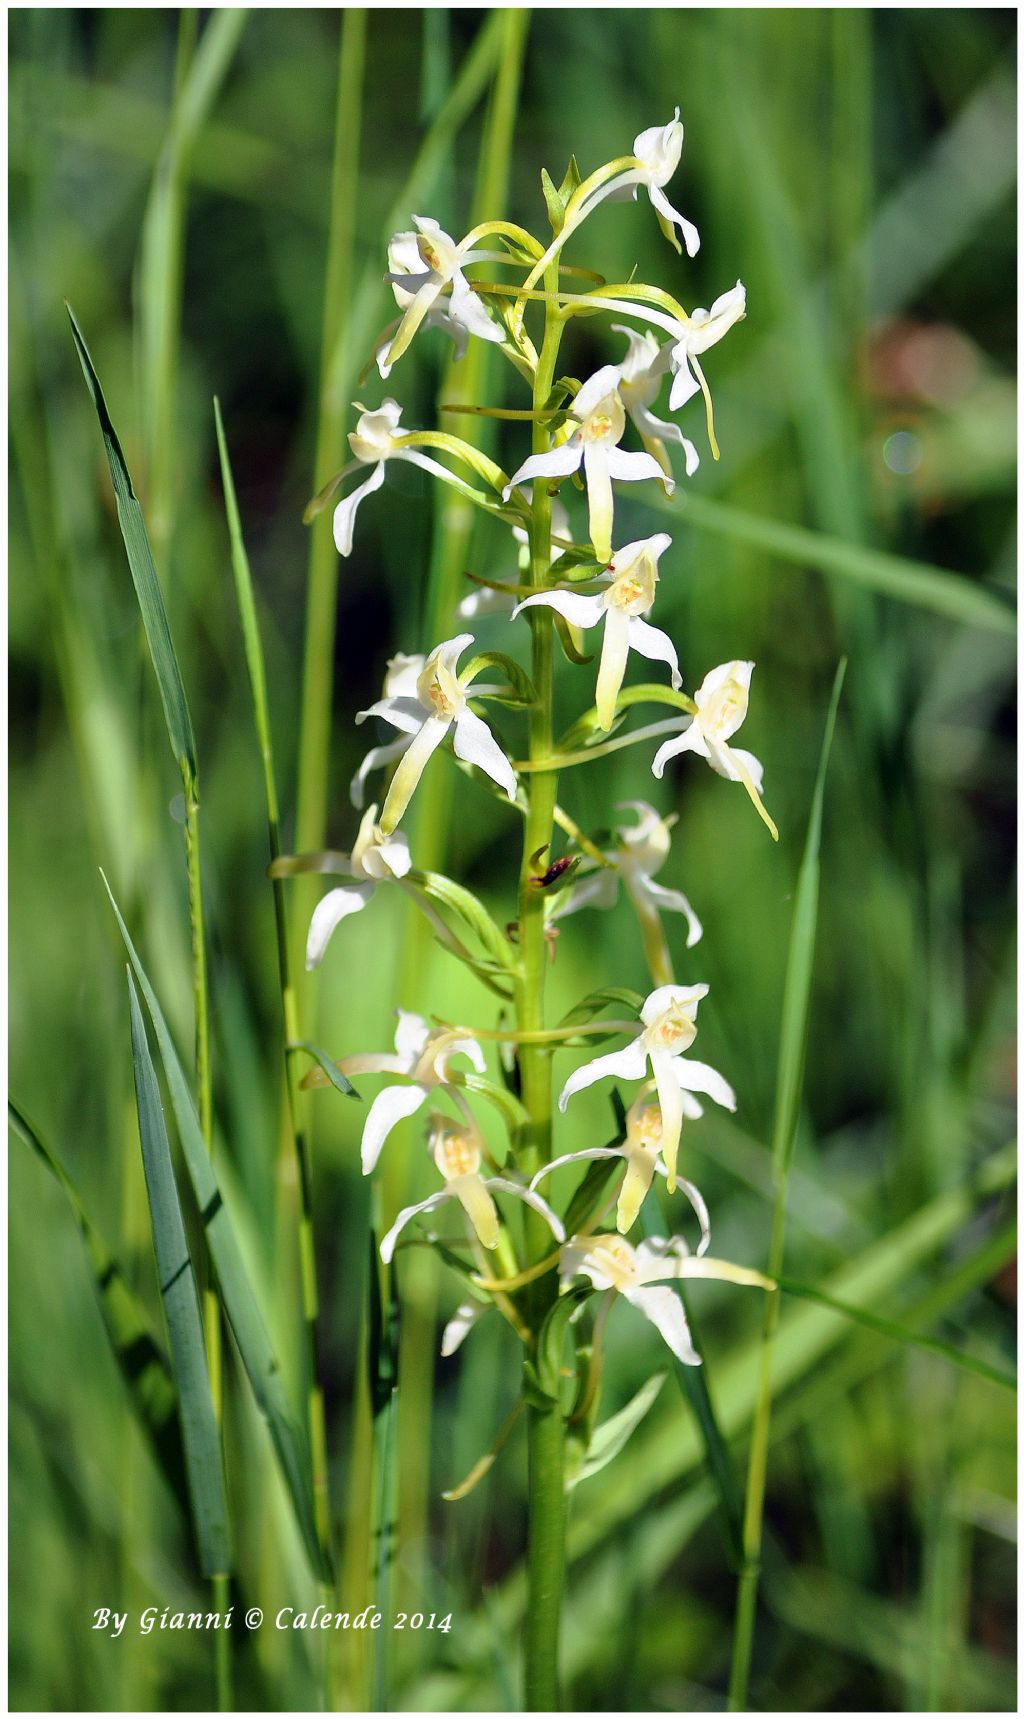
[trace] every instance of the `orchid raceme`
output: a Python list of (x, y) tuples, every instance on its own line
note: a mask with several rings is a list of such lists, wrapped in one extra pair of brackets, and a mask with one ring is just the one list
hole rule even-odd
[(619, 449), (627, 417), (619, 389), (619, 369), (612, 364), (600, 368), (579, 390), (568, 412), (574, 426), (567, 440), (548, 452), (529, 456), (515, 472), (502, 494), (507, 501), (513, 488), (535, 478), (563, 478), (583, 466), (587, 486), (590, 538), (597, 559), (610, 560), (614, 505), (612, 481), (639, 481), (651, 477), (661, 479), (670, 490), (674, 485), (651, 454)]
[(763, 766), (753, 754), (728, 744), (746, 717), (754, 662), (734, 660), (710, 670), (693, 698), (697, 711), (682, 734), (665, 742), (656, 753), (652, 766), (653, 774), (660, 779), (669, 760), (688, 750), (705, 758), (720, 775), (742, 783), (761, 817), (777, 841), (779, 832), (762, 804)]
[(482, 1140), (473, 1121), (456, 1122), (436, 1112), (432, 1115), (429, 1150), (445, 1184), (443, 1188), (423, 1201), (403, 1209), (381, 1243), (380, 1254), (385, 1263), (390, 1262), (399, 1234), (414, 1218), (432, 1211), (452, 1198), (462, 1206), (476, 1239), (490, 1251), (498, 1246), (500, 1221), (492, 1193), (510, 1195), (528, 1205), (544, 1219), (558, 1242), (564, 1241), (564, 1227), (542, 1198), (524, 1184), (499, 1176), (483, 1177), (480, 1172), (483, 1155)]
[(617, 825), (615, 847), (604, 854), (604, 867), (584, 858), (580, 869), (582, 874), (562, 902), (557, 898), (550, 920), (562, 919), (589, 905), (608, 909), (617, 902), (620, 879), (625, 887), (639, 919), (651, 970), (668, 961), (663, 951), (664, 938), (659, 917), (664, 910), (683, 914), (687, 922), (687, 947), (692, 947), (702, 937), (702, 926), (686, 895), (654, 882), (654, 873), (661, 869), (670, 852), (672, 819), (666, 819), (646, 801), (622, 802), (619, 810), (632, 809), (637, 813), (637, 823)]
[(675, 690), (682, 685), (675, 648), (667, 634), (641, 619), (654, 605), (659, 559), (672, 542), (666, 533), (629, 543), (614, 553), (604, 576), (607, 588), (593, 596), (557, 588), (528, 597), (513, 610), (513, 618), (528, 607), (548, 606), (583, 631), (603, 623), (604, 630), (595, 701), (601, 728), (611, 728), (630, 649), (649, 659), (668, 663)]
[(457, 660), (474, 639), (472, 634), (461, 634), (438, 645), (426, 658), (415, 680), (415, 697), (391, 694), (369, 706), (362, 716), (377, 715), (410, 737), (387, 794), (381, 817), (381, 830), (392, 832), (405, 812), (429, 758), (452, 729), (455, 756), (481, 769), (514, 800), (518, 789), (515, 771), (483, 720), (470, 709), (471, 683), (463, 684), (457, 673)]
[(668, 1282), (696, 1278), (713, 1279), (772, 1291), (776, 1284), (758, 1272), (716, 1259), (690, 1256), (682, 1237), (650, 1238), (634, 1247), (617, 1233), (573, 1236), (561, 1249), (560, 1274), (564, 1285), (583, 1275), (597, 1290), (618, 1292), (655, 1326), (672, 1352), (685, 1364), (701, 1365), (701, 1359), (694, 1347), (680, 1297), (667, 1287)]
[(646, 450), (658, 463), (667, 477), (672, 478), (672, 469), (664, 443), (671, 442), (683, 447), (686, 476), (692, 476), (699, 466), (699, 456), (695, 445), (684, 436), (678, 425), (655, 417), (651, 408), (660, 391), (665, 374), (670, 370), (674, 351), (672, 343), (660, 345), (650, 330), (639, 333), (622, 325), (612, 325), (614, 330), (625, 335), (628, 342), (627, 353), (620, 366), (619, 392), (628, 415), (640, 435)]
[[(617, 1229), (625, 1235), (635, 1222), (656, 1174), (667, 1176), (667, 1168), (661, 1156), (663, 1126), (660, 1105), (650, 1097), (649, 1085), (640, 1092), (627, 1113), (625, 1139), (620, 1146), (590, 1148), (564, 1155), (553, 1160), (535, 1175), (530, 1185), (534, 1188), (557, 1168), (576, 1162), (619, 1158), (625, 1161), (626, 1171), (617, 1200)], [(704, 1197), (692, 1182), (679, 1177), (677, 1183), (689, 1200), (700, 1222), (701, 1240), (697, 1253), (702, 1257), (710, 1243), (710, 1221)], [(700, 1116), (701, 1106), (685, 1091), (682, 1095), (685, 1114)]]
[[(338, 1059), (337, 1067), (347, 1076), (355, 1074), (392, 1074), (405, 1077), (402, 1084), (386, 1086), (375, 1098), (365, 1121), (361, 1144), (362, 1173), (372, 1174), (385, 1142), (398, 1123), (420, 1110), (430, 1094), (441, 1088), (448, 1089), (461, 1109), (465, 1103), (458, 1089), (449, 1085), (448, 1069), (452, 1057), (465, 1056), (479, 1075), (487, 1069), (483, 1051), (477, 1039), (445, 1029), (432, 1029), (421, 1015), (399, 1009), (393, 1053), (358, 1053)], [(307, 1077), (308, 1085), (323, 1086), (328, 1079), (320, 1070)]]
[(341, 920), (365, 907), (380, 882), (404, 877), (412, 867), (407, 841), (404, 835), (385, 835), (376, 821), (378, 807), (374, 803), (364, 813), (351, 855), (332, 855), (331, 870), (338, 871), (343, 865), (354, 881), (350, 884), (336, 887), (320, 900), (313, 914), (307, 939), (306, 966), (311, 970), (320, 964), (332, 935)]
[(400, 304), (405, 300), (404, 314), (397, 332), (387, 348), (376, 355), (381, 378), (387, 378), (397, 359), (406, 351), (415, 334), (431, 312), (436, 312), (445, 289), (450, 289), (446, 313), (451, 328), (492, 341), (503, 342), (505, 332), (493, 322), (461, 271), (472, 262), (491, 258), (491, 252), (473, 250), (471, 239), (456, 243), (431, 217), (413, 217), (418, 232), (395, 235), (390, 248), (388, 259), (397, 265), (388, 276)]
[(668, 1190), (674, 1192), (679, 1138), (688, 1094), (703, 1093), (728, 1110), (736, 1109), (736, 1094), (722, 1075), (708, 1065), (684, 1056), (697, 1034), (696, 1016), (699, 1003), (708, 993), (707, 985), (684, 987), (668, 983), (651, 992), (641, 1009), (641, 1028), (636, 1038), (623, 1050), (598, 1057), (578, 1068), (565, 1084), (558, 1101), (563, 1113), (572, 1095), (602, 1079), (642, 1080), (649, 1064), (657, 1088), (662, 1124), (661, 1151), (668, 1173)]

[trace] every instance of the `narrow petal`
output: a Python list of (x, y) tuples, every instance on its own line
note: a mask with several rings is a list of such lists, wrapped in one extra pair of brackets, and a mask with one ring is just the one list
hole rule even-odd
[(678, 1185), (688, 1199), (699, 1221), (701, 1232), (701, 1240), (697, 1250), (697, 1258), (706, 1254), (710, 1241), (710, 1220), (708, 1210), (702, 1195), (696, 1185), (681, 1176), (678, 1180)]
[(368, 707), (356, 713), (355, 721), (357, 725), (374, 716), (382, 718), (395, 728), (411, 737), (418, 732), (424, 720), (426, 708), (414, 694), (405, 694), (401, 696), (389, 696), (375, 701)]
[(626, 1080), (637, 1080), (642, 1078), (646, 1070), (647, 1052), (642, 1037), (638, 1037), (621, 1050), (599, 1057), (583, 1065), (570, 1076), (563, 1088), (559, 1098), (559, 1109), (564, 1112), (571, 1097), (576, 1093), (602, 1079), (617, 1077)]
[(616, 703), (624, 677), (635, 621), (614, 603), (606, 609), (602, 649), (596, 686), (595, 703), (601, 729), (609, 730), (614, 720)]
[(677, 211), (669, 202), (662, 189), (656, 185), (649, 187), (649, 194), (652, 205), (670, 226), (679, 226), (688, 255), (691, 259), (697, 255), (700, 245), (700, 238), (696, 227)]
[(563, 1242), (565, 1238), (564, 1228), (557, 1216), (539, 1194), (516, 1182), (500, 1177), (493, 1177), (488, 1180), (486, 1186), (517, 1198), (521, 1200), (542, 1216), (548, 1224), (557, 1241)]
[(657, 1160), (652, 1152), (640, 1149), (629, 1149), (627, 1155), (627, 1168), (626, 1175), (619, 1193), (617, 1208), (617, 1228), (624, 1236), (634, 1224), (652, 1183)]
[(382, 376), (386, 377), (395, 363), (407, 349), (424, 318), (439, 296), (445, 283), (443, 279), (431, 273), (423, 285), (419, 287), (406, 309), (401, 322), (388, 350), (378, 361), (378, 367)]
[[(584, 449), (583, 458), (587, 488), (590, 538), (598, 561), (609, 561), (612, 555), (612, 533), (614, 504), (610, 471), (611, 458), (618, 450), (610, 450), (601, 443), (587, 443)], [(637, 458), (650, 459), (645, 454)], [(658, 468), (658, 475), (663, 476)]]
[(353, 805), (361, 811), (365, 805), (365, 789), (367, 777), (374, 771), (397, 760), (407, 749), (409, 742), (405, 737), (400, 737), (392, 742), (370, 749), (362, 761), (350, 784), (350, 797)]
[(664, 1051), (654, 1048), (650, 1053), (652, 1070), (656, 1082), (662, 1118), (661, 1153), (668, 1173), (668, 1190), (671, 1194), (675, 1189), (677, 1155), (683, 1115), (679, 1083), (675, 1076), (675, 1064), (677, 1059)]
[[(374, 1074), (384, 1073), (403, 1074), (408, 1071), (403, 1059), (393, 1053), (355, 1053), (349, 1056), (337, 1059), (337, 1065), (341, 1072), (349, 1076), (369, 1073)], [(311, 1077), (305, 1077), (317, 1083), (329, 1084), (327, 1077), (320, 1069), (316, 1069)]]
[(600, 594), (591, 595), (554, 589), (527, 598), (518, 604), (511, 614), (513, 620), (526, 608), (540, 606), (548, 607), (556, 611), (572, 624), (584, 629), (591, 628), (600, 623), (605, 611), (604, 603)]
[(392, 833), (406, 809), (430, 757), (444, 739), (453, 719), (432, 715), (424, 723), (419, 732), (412, 740), (393, 777), (385, 802), (380, 821), (381, 830), (386, 834)]
[(443, 1329), (440, 1352), (442, 1357), (447, 1358), (455, 1353), (478, 1321), (489, 1309), (490, 1304), (472, 1300), (461, 1304)]
[(333, 521), (334, 540), (340, 556), (348, 557), (352, 552), (354, 520), (359, 506), (364, 497), (380, 488), (384, 481), (386, 463), (382, 460), (373, 466), (366, 480), (340, 501), (334, 512)]
[(343, 918), (362, 909), (372, 896), (375, 886), (373, 881), (342, 886), (332, 890), (320, 900), (313, 914), (307, 939), (306, 958), (307, 969), (311, 970), (320, 965), (332, 934)]
[(700, 384), (692, 372), (684, 343), (680, 342), (672, 350), (676, 366), (670, 391), (669, 405), (670, 411), (677, 412), (700, 391)]
[(404, 1208), (398, 1215), (392, 1227), (382, 1241), (380, 1248), (381, 1259), (386, 1264), (390, 1263), (399, 1234), (414, 1218), (433, 1210), (452, 1196), (452, 1189), (448, 1186), (421, 1202)]
[(500, 1226), (498, 1212), (483, 1180), (477, 1172), (454, 1177), (449, 1184), (449, 1190), (460, 1202), (477, 1237), (483, 1246), (490, 1250), (497, 1248)]
[(442, 1053), (442, 1059), (446, 1069), (448, 1060), (455, 1055), (463, 1055), (467, 1057), (476, 1071), (481, 1074), (486, 1074), (486, 1057), (482, 1046), (478, 1040), (468, 1037), (455, 1040), (446, 1052)]
[(508, 500), (514, 487), (538, 478), (557, 478), (566, 476), (578, 469), (582, 458), (582, 451), (578, 441), (574, 436), (566, 443), (543, 454), (530, 456), (515, 472), (502, 493), (504, 500)]
[(673, 1068), (678, 1086), (687, 1091), (703, 1093), (728, 1110), (735, 1111), (737, 1102), (735, 1093), (731, 1086), (719, 1072), (699, 1060), (684, 1057), (673, 1058)]
[(607, 451), (607, 460), (610, 476), (617, 481), (639, 481), (649, 478), (654, 478), (662, 482), (670, 493), (675, 488), (674, 480), (668, 477), (655, 459), (648, 453), (637, 451), (629, 451), (616, 447)]
[(658, 1330), (670, 1349), (682, 1363), (689, 1365), (701, 1365), (700, 1357), (694, 1348), (685, 1314), (679, 1296), (668, 1286), (656, 1287), (638, 1287), (623, 1291), (625, 1298), (642, 1313)]
[(679, 690), (682, 684), (675, 647), (668, 635), (660, 629), (654, 627), (637, 616), (629, 617), (629, 647), (649, 660), (664, 661), (670, 668), (673, 688)]
[(535, 1190), (538, 1184), (555, 1170), (568, 1164), (583, 1161), (619, 1158), (624, 1156), (622, 1148), (593, 1148), (561, 1156), (544, 1165), (532, 1179), (529, 1185), (531, 1190)]
[(663, 776), (666, 765), (671, 759), (687, 751), (693, 751), (705, 757), (708, 756), (706, 744), (698, 725), (691, 721), (689, 727), (678, 736), (667, 741), (658, 750), (652, 762), (652, 772), (658, 780)]
[(427, 1088), (419, 1084), (385, 1087), (374, 1100), (364, 1126), (361, 1145), (362, 1172), (365, 1176), (371, 1174), (379, 1159), (381, 1151), (391, 1131), (403, 1120), (416, 1113), (422, 1106), (428, 1095)]
[(405, 1072), (411, 1073), (426, 1047), (431, 1031), (430, 1025), (424, 1017), (413, 1011), (407, 1011), (400, 1008), (395, 1011), (398, 1021), (394, 1036), (395, 1051), (403, 1062)]
[(642, 893), (657, 910), (679, 912), (686, 917), (688, 926), (687, 947), (691, 947), (699, 941), (703, 933), (702, 925), (688, 900), (682, 892), (666, 888), (656, 883), (648, 877), (637, 877), (634, 886), (638, 893)]
[(577, 393), (570, 409), (573, 417), (581, 421), (588, 417), (608, 396), (617, 390), (619, 381), (619, 366), (607, 364), (594, 373), (581, 387)]
[(501, 749), (485, 722), (466, 706), (455, 718), (453, 743), (456, 756), (463, 760), (480, 768), (506, 792), (510, 800), (515, 801), (518, 787), (517, 778), (510, 762)]
[(503, 329), (492, 320), (479, 296), (473, 291), (460, 272), (453, 277), (449, 311), (451, 319), (471, 334), (489, 341), (501, 343), (505, 337)]

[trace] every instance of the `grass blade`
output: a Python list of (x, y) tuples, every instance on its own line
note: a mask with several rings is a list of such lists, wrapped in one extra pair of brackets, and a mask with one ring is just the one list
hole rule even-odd
[(785, 1277), (779, 1277), (776, 1282), (781, 1291), (829, 1308), (891, 1340), (913, 1346), (944, 1357), (955, 1365), (1014, 1392), (1018, 1389), (1016, 1377), (1008, 1371), (985, 1361), (939, 1339), (925, 1336), (903, 1325), (880, 1317), (866, 1309), (855, 1307), (813, 1286)]
[(217, 1423), (210, 1391), (198, 1295), (181, 1212), (158, 1085), (134, 983), (128, 972), (134, 1074), (140, 1139), (150, 1206), (153, 1241), (176, 1381), (185, 1462), (200, 1565), (203, 1574), (211, 1578), (227, 1576), (231, 1562), (224, 1477)]
[[(794, 1146), (803, 1076), (807, 1024), (816, 940), (822, 818), (825, 780), (846, 664), (843, 658), (836, 672), (826, 722), (803, 856), (796, 887), (782, 1007), (778, 1069), (772, 1137), (772, 1162), (775, 1191), (768, 1274), (777, 1278), (781, 1272), (784, 1252), (787, 1178)], [(740, 1573), (729, 1694), (730, 1710), (746, 1709), (756, 1607), (772, 1398), (772, 1352), (779, 1319), (778, 1296), (766, 1298), (757, 1395), (749, 1460), (743, 1530), (743, 1565)]]
[(272, 1349), (243, 1261), (234, 1228), (203, 1138), (189, 1088), (157, 998), (145, 972), (113, 896), (104, 880), (124, 942), (151, 1016), (161, 1054), (186, 1165), (217, 1274), (222, 1301), (259, 1408), (266, 1418), (295, 1516), (312, 1568), (322, 1579), (331, 1580), (331, 1573), (317, 1534), (309, 1476), (310, 1461), (304, 1438), (295, 1420), (282, 1383), (279, 1363)]
[(184, 1497), (187, 1484), (178, 1412), (178, 1392), (167, 1355), (152, 1329), (147, 1311), (132, 1289), (120, 1265), (87, 1214), (75, 1184), (24, 1112), (12, 1099), (7, 1102), (10, 1127), (40, 1158), (65, 1193), (84, 1240), (106, 1331), (132, 1404), (175, 1497)]
[(194, 736), (184, 686), (172, 640), (163, 597), (144, 520), (118, 438), (109, 414), (102, 389), (75, 315), (68, 304), (67, 309), (78, 354), (98, 418), (115, 495), (119, 523), (162, 700), (169, 740), (188, 792), (195, 789), (198, 771)]

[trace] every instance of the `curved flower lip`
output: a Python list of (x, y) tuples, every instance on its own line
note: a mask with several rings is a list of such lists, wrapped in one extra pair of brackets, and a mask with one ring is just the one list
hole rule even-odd
[[(445, 1186), (426, 1199), (402, 1209), (380, 1245), (380, 1257), (385, 1264), (390, 1263), (400, 1234), (414, 1218), (432, 1211), (450, 1199), (458, 1200), (483, 1246), (493, 1249), (498, 1243), (498, 1220), (491, 1196), (492, 1191), (519, 1199), (543, 1217), (559, 1244), (565, 1240), (564, 1226), (544, 1200), (529, 1187), (501, 1176), (482, 1177), (474, 1174), (447, 1181)], [(468, 1327), (468, 1323), (457, 1340), (461, 1341)]]

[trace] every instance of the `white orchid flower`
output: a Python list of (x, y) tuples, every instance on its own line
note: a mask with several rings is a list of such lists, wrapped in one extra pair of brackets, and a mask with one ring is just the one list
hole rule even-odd
[(376, 409), (368, 410), (359, 402), (353, 402), (362, 413), (348, 439), (354, 459), (338, 476), (337, 482), (359, 466), (370, 466), (369, 476), (338, 503), (333, 516), (334, 540), (339, 553), (346, 558), (352, 552), (355, 517), (362, 500), (383, 485), (387, 460), (403, 460), (416, 465), (447, 482), (451, 482), (451, 475), (442, 464), (408, 443), (409, 432), (402, 431), (400, 422), (402, 407), (390, 396)]
[(486, 1063), (482, 1048), (476, 1039), (444, 1029), (433, 1029), (421, 1015), (399, 1009), (394, 1053), (358, 1053), (339, 1059), (337, 1067), (347, 1076), (388, 1073), (407, 1077), (409, 1084), (387, 1086), (379, 1092), (369, 1110), (362, 1135), (361, 1152), (363, 1174), (369, 1175), (375, 1168), (386, 1139), (397, 1124), (420, 1110), (430, 1094), (439, 1088), (448, 1088), (461, 1108), (464, 1103), (457, 1089), (449, 1087), (448, 1065), (456, 1054), (466, 1057), (478, 1073), (485, 1073)]
[(392, 268), (387, 277), (404, 312), (398, 331), (387, 347), (377, 351), (377, 364), (383, 379), (431, 314), (439, 321), (439, 301), (446, 288), (451, 288), (445, 313), (449, 329), (458, 342), (457, 330), (499, 343), (505, 339), (504, 331), (494, 323), (462, 272), (464, 267), (475, 261), (490, 259), (494, 253), (474, 250), (471, 241), (456, 242), (433, 218), (412, 216), (418, 232), (397, 234), (388, 249)]
[(667, 634), (641, 619), (653, 606), (658, 578), (658, 561), (673, 540), (665, 533), (624, 545), (613, 554), (606, 572), (601, 577), (607, 584), (603, 591), (591, 595), (555, 588), (528, 597), (514, 608), (513, 619), (525, 608), (547, 606), (584, 631), (603, 623), (604, 630), (595, 701), (601, 728), (608, 730), (613, 721), (630, 649), (647, 658), (668, 663), (674, 689), (682, 685), (675, 648)]
[(483, 1155), (483, 1142), (472, 1118), (457, 1122), (435, 1112), (431, 1119), (430, 1152), (445, 1183), (443, 1188), (423, 1201), (403, 1209), (381, 1243), (380, 1254), (385, 1264), (391, 1261), (399, 1234), (413, 1218), (434, 1210), (445, 1201), (454, 1198), (460, 1203), (479, 1242), (489, 1250), (498, 1246), (500, 1222), (491, 1192), (514, 1196), (530, 1206), (545, 1219), (558, 1242), (564, 1241), (564, 1228), (544, 1200), (524, 1185), (499, 1176), (483, 1177), (480, 1172)]
[(376, 821), (378, 807), (374, 803), (364, 813), (351, 855), (331, 855), (330, 870), (337, 871), (345, 867), (354, 882), (333, 889), (321, 899), (313, 913), (307, 940), (306, 965), (311, 971), (321, 963), (330, 939), (341, 920), (366, 906), (379, 882), (404, 877), (411, 867), (408, 843), (404, 835), (385, 835)]
[[(471, 620), (491, 614), (509, 614), (514, 604), (514, 597), (507, 592), (488, 587), (478, 586), (459, 602), (455, 612), (459, 620)], [(551, 529), (553, 538), (570, 539), (570, 525), (568, 513), (560, 499), (554, 497), (551, 508)], [(514, 525), (511, 533), (519, 548), (518, 560), (520, 572), (528, 572), (530, 565), (529, 534), (524, 526)], [(552, 542), (549, 565), (553, 565), (565, 552), (559, 542)], [(524, 491), (532, 503), (532, 485), (526, 485)]]
[(695, 446), (675, 424), (656, 417), (650, 409), (657, 397), (665, 374), (670, 369), (675, 348), (670, 341), (661, 346), (650, 330), (639, 332), (617, 323), (612, 330), (626, 336), (628, 344), (627, 352), (619, 368), (620, 378), (619, 391), (627, 413), (640, 435), (646, 450), (658, 463), (667, 477), (672, 478), (672, 469), (665, 446), (666, 441), (679, 445), (684, 451), (686, 476), (692, 476), (699, 466), (699, 455)]
[(687, 947), (692, 947), (702, 937), (702, 926), (687, 897), (679, 891), (668, 889), (652, 880), (669, 855), (671, 840), (670, 831), (676, 816), (666, 819), (646, 801), (620, 802), (619, 809), (636, 811), (637, 823), (616, 826), (616, 846), (604, 854), (608, 865), (585, 871), (577, 884), (562, 897), (555, 896), (549, 919), (555, 921), (588, 906), (610, 908), (617, 902), (620, 880), (624, 885), (640, 921), (645, 940), (660, 941), (660, 912), (667, 911), (682, 913), (688, 922)]
[[(622, 1144), (614, 1147), (595, 1147), (568, 1154), (551, 1161), (536, 1174), (529, 1185), (534, 1188), (557, 1168), (575, 1162), (620, 1158), (626, 1162), (626, 1173), (619, 1192), (617, 1206), (617, 1229), (625, 1235), (635, 1222), (656, 1174), (667, 1176), (667, 1168), (661, 1156), (663, 1125), (660, 1105), (650, 1095), (649, 1086), (644, 1088), (631, 1105), (626, 1118), (626, 1135)], [(679, 1177), (678, 1184), (689, 1200), (700, 1222), (701, 1239), (697, 1252), (702, 1257), (710, 1242), (710, 1220), (703, 1196), (692, 1182)], [(682, 1095), (684, 1114), (702, 1115), (702, 1107), (685, 1091)]]
[(735, 660), (718, 666), (707, 674), (693, 699), (697, 709), (684, 732), (664, 743), (657, 752), (652, 764), (653, 774), (660, 779), (669, 760), (685, 751), (692, 751), (705, 758), (720, 775), (742, 784), (774, 838), (778, 839), (777, 828), (764, 807), (760, 797), (763, 784), (763, 766), (755, 756), (728, 743), (744, 721), (748, 708), (750, 680), (755, 664), (751, 661)]
[(638, 481), (651, 477), (661, 480), (670, 491), (675, 485), (649, 453), (624, 451), (619, 446), (627, 421), (619, 387), (619, 368), (610, 364), (600, 369), (580, 388), (568, 412), (575, 426), (567, 440), (547, 453), (530, 456), (513, 475), (502, 494), (507, 502), (513, 487), (534, 478), (565, 477), (583, 466), (587, 487), (590, 537), (597, 559), (610, 560), (614, 502), (611, 480)]
[(670, 360), (674, 375), (669, 401), (670, 410), (676, 411), (700, 389), (710, 402), (709, 389), (697, 357), (717, 343), (746, 313), (746, 294), (742, 282), (737, 281), (736, 285), (714, 301), (710, 310), (697, 308), (692, 311), (688, 321), (671, 347)]
[(515, 801), (517, 781), (514, 769), (486, 724), (469, 708), (468, 699), (475, 694), (471, 683), (464, 684), (457, 675), (457, 659), (473, 641), (472, 634), (461, 634), (440, 644), (426, 657), (415, 679), (415, 695), (386, 696), (360, 713), (361, 719), (376, 714), (410, 738), (385, 798), (380, 825), (386, 835), (394, 830), (404, 813), (430, 757), (452, 728), (455, 756), (481, 769)]
[[(407, 232), (394, 235), (388, 246), (388, 276), (397, 306), (404, 313), (415, 300), (416, 293), (401, 283), (408, 278), (423, 281), (424, 264), (418, 234)], [(464, 321), (459, 320), (450, 313), (449, 302), (440, 296), (427, 310), (420, 323), (421, 329), (437, 328), (453, 341), (456, 361), (464, 356), (468, 343), (470, 330)], [(386, 355), (391, 343), (390, 330), (378, 345), (375, 355), (382, 377), (386, 377), (390, 369)]]
[(639, 1035), (623, 1050), (598, 1057), (578, 1068), (565, 1084), (559, 1098), (559, 1109), (564, 1112), (572, 1095), (602, 1079), (641, 1080), (646, 1075), (648, 1063), (657, 1089), (662, 1121), (661, 1153), (667, 1168), (669, 1193), (675, 1190), (677, 1180), (676, 1165), (682, 1120), (686, 1110), (684, 1093), (704, 1093), (728, 1110), (736, 1110), (736, 1094), (722, 1075), (708, 1065), (683, 1055), (695, 1038), (698, 1003), (709, 993), (706, 984), (687, 987), (671, 984), (657, 987), (646, 999), (641, 1010)]
[(574, 1235), (561, 1249), (560, 1273), (564, 1287), (579, 1275), (588, 1278), (597, 1290), (618, 1292), (653, 1323), (671, 1350), (684, 1364), (700, 1365), (680, 1298), (667, 1286), (667, 1282), (696, 1278), (719, 1280), (773, 1291), (775, 1283), (758, 1272), (720, 1260), (690, 1255), (682, 1238), (649, 1238), (634, 1247), (617, 1234)]
[[(389, 701), (402, 701), (404, 706), (417, 704), (416, 683), (426, 661), (423, 655), (397, 653), (388, 663), (380, 701), (356, 714), (355, 721), (359, 725), (373, 715), (380, 714), (379, 704)], [(396, 761), (411, 745), (411, 735), (402, 732), (397, 740), (370, 749), (363, 759), (350, 784), (350, 795), (353, 805), (361, 810), (365, 802), (365, 783), (370, 772)]]
[(681, 158), (684, 130), (676, 106), (673, 119), (664, 125), (647, 128), (635, 137), (633, 145), (633, 161), (587, 196), (571, 220), (573, 230), (604, 200), (630, 196), (635, 200), (640, 189), (646, 189), (664, 235), (679, 253), (682, 249), (675, 235), (675, 227), (679, 228), (688, 254), (692, 259), (699, 250), (700, 238), (696, 227), (672, 206), (665, 195), (664, 188), (675, 174)]

